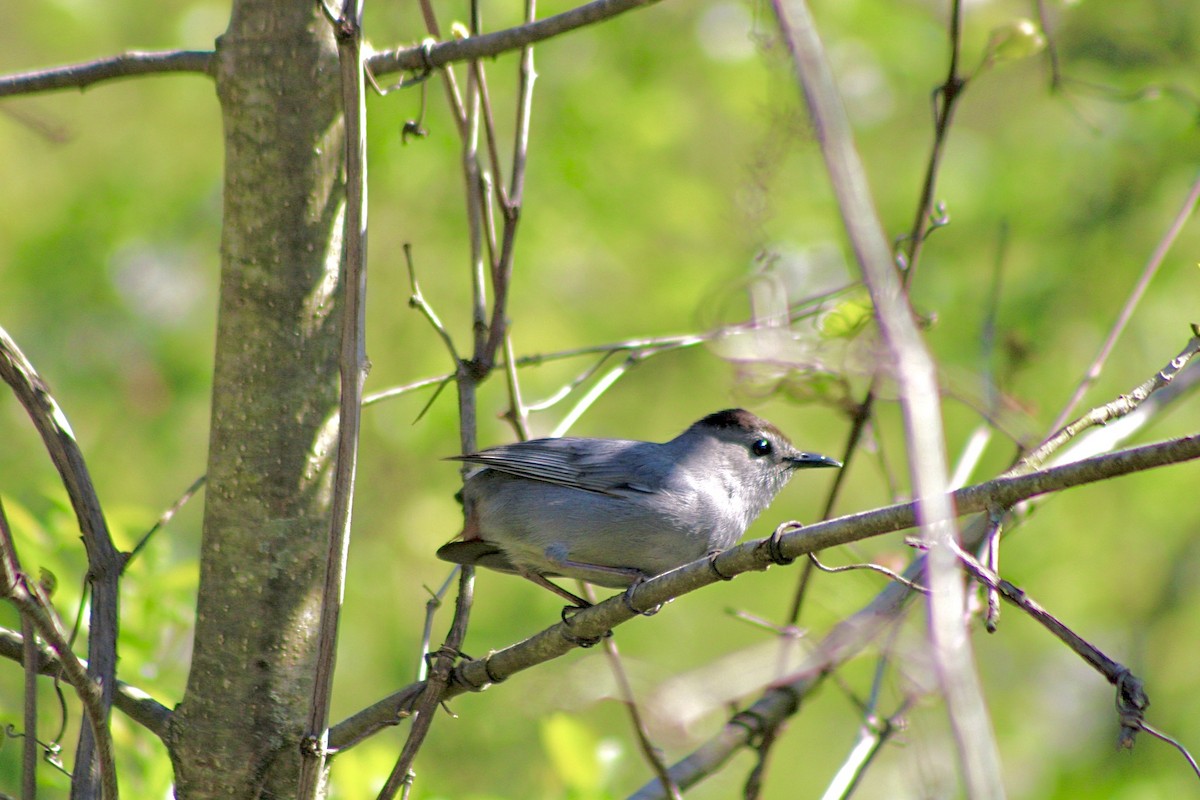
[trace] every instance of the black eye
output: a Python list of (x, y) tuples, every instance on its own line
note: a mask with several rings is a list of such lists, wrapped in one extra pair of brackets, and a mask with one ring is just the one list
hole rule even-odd
[(750, 449), (754, 455), (760, 457), (770, 455), (774, 450), (773, 445), (766, 438), (760, 438), (753, 442)]

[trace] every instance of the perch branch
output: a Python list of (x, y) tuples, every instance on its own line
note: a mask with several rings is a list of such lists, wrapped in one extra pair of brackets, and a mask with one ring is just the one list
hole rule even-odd
[[(958, 490), (951, 494), (957, 513), (961, 515), (1013, 504), (1032, 497), (1153, 468), (1200, 459), (1200, 434), (1098, 456), (1031, 474), (997, 479)], [(600, 635), (635, 616), (620, 595), (573, 615), (570, 624), (559, 623), (482, 660), (462, 662), (455, 669), (443, 700), (505, 679), (514, 674), (570, 652), (582, 640)], [(881, 508), (803, 527), (787, 526), (775, 542), (773, 537), (745, 542), (717, 556), (723, 577), (763, 569), (780, 560), (794, 559), (814, 551), (913, 527), (916, 519), (916, 504), (910, 503)], [(350, 747), (397, 721), (423, 689), (423, 684), (416, 682), (348, 718), (331, 729), (330, 744), (338, 750)], [(707, 557), (641, 583), (630, 600), (635, 607), (648, 608), (720, 580)], [(883, 605), (873, 605), (867, 616), (877, 618), (884, 605), (912, 595), (905, 585), (892, 582), (881, 594)], [(908, 581), (920, 577), (905, 571)]]

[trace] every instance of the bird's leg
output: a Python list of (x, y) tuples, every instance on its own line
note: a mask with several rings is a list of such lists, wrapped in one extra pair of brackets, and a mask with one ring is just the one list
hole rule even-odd
[[(569, 569), (577, 573), (585, 571), (610, 575), (620, 578), (622, 583), (629, 584), (637, 584), (651, 577), (644, 572), (635, 568), (602, 565), (559, 558), (555, 558), (551, 553), (547, 552), (544, 556), (551, 561), (557, 570), (567, 574)], [(586, 578), (582, 580), (594, 583)], [(605, 582), (600, 585), (610, 585)], [(556, 570), (551, 570), (552, 574)]]
[(591, 607), (592, 604), (586, 600), (551, 582), (541, 574), (527, 569), (519, 569), (518, 571), (521, 576), (567, 600), (572, 603), (574, 607), (581, 609)]

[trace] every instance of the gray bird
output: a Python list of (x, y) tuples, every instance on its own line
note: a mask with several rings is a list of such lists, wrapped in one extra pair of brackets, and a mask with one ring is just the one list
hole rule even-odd
[(580, 606), (587, 602), (546, 579), (559, 576), (578, 579), (604, 587), (623, 588), (733, 545), (799, 468), (840, 467), (840, 462), (823, 455), (798, 451), (777, 427), (741, 408), (709, 414), (667, 443), (591, 438), (549, 438), (504, 445), (452, 458), (484, 467), (470, 475), (461, 493), (466, 517), (462, 533), (436, 551), (441, 560), (519, 574)]

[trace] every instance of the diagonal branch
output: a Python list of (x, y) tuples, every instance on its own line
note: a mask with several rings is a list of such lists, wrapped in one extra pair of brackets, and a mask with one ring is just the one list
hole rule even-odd
[[(517, 673), (570, 652), (583, 640), (601, 635), (636, 616), (630, 607), (651, 607), (736, 574), (758, 570), (820, 550), (912, 527), (916, 522), (917, 503), (906, 503), (868, 511), (804, 527), (784, 525), (779, 536), (748, 541), (718, 555), (717, 572), (706, 557), (639, 584), (627, 603), (621, 594), (572, 616), (569, 623), (559, 623), (483, 659), (465, 662), (457, 666), (443, 700), (499, 682)], [(1012, 505), (1028, 498), (1157, 467), (1200, 459), (1200, 434), (1116, 452), (1021, 476), (1004, 477), (955, 491), (951, 496), (958, 516)], [(330, 729), (330, 747), (335, 750), (346, 749), (397, 722), (423, 690), (423, 683), (415, 683), (359, 712)], [(862, 621), (888, 618), (882, 607), (873, 607), (836, 637), (832, 632), (826, 640), (852, 637), (860, 648)], [(905, 602), (912, 594), (906, 585), (895, 582), (884, 590), (885, 605)], [(837, 645), (844, 650), (852, 646), (844, 643)], [(911, 581), (920, 575), (905, 574)]]
[(367, 59), (367, 65), (373, 74), (378, 75), (399, 71), (420, 71), (442, 67), (451, 63), (489, 57), (530, 45), (576, 29), (608, 19), (630, 10), (653, 4), (660, 0), (595, 0), (565, 12), (530, 23), (486, 34), (440, 42), (431, 45), (403, 48), (377, 53)]
[[(118, 605), (118, 586), (122, 557), (114, 546), (82, 453), (66, 418), (43, 380), (6, 331), (0, 328), (0, 378), (8, 384), (32, 420), (63, 483), (77, 518), (88, 559), (87, 578), (93, 589), (88, 641), (88, 674), (100, 687), (100, 725), (107, 725), (117, 661)], [(72, 796), (93, 796), (98, 793), (98, 776), (94, 762), (94, 743), (92, 728), (84, 727), (81, 732)]]
[[(904, 285), (900, 280), (871, 195), (865, 169), (856, 151), (851, 128), (814, 21), (805, 0), (773, 0), (772, 4), (794, 66), (848, 236), (875, 308), (876, 320), (895, 366), (905, 430), (910, 478), (918, 504), (922, 539), (928, 543), (957, 540), (956, 520), (947, 498), (948, 478), (935, 364), (919, 333)], [(1003, 794), (999, 757), (970, 648), (964, 635), (965, 590), (953, 557), (945, 547), (931, 550), (927, 564), (927, 580), (931, 593), (928, 603), (928, 624), (933, 656), (958, 749), (958, 759), (967, 793), (974, 797), (1000, 798)]]

